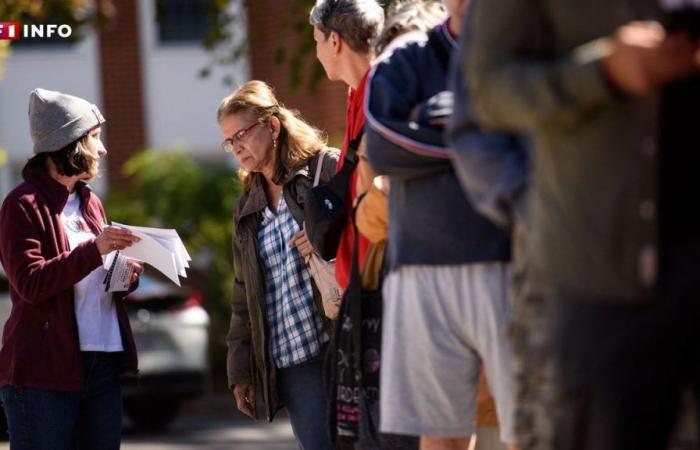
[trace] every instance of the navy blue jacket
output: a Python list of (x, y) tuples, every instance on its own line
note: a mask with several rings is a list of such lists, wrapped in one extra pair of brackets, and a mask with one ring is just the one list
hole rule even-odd
[(448, 59), (456, 44), (444, 24), (429, 32), (430, 38), (424, 34), (414, 33), (399, 37), (400, 42), (389, 55), (384, 55), (371, 71), (366, 97), (366, 152), (369, 161), (376, 173), (390, 177), (388, 261), (392, 269), (405, 265), (452, 265), (481, 262), (506, 261), (510, 260), (510, 241), (507, 233), (476, 212), (466, 197), (455, 172), (446, 143), (444, 129), (452, 109), (451, 93), (447, 89)]

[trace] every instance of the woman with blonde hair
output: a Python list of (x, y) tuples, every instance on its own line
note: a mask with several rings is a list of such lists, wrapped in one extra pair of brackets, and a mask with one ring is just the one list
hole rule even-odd
[(279, 103), (270, 86), (261, 81), (249, 81), (223, 100), (218, 108), (217, 119), (224, 138), (223, 149), (231, 153), (240, 165), (239, 175), (244, 183), (244, 193), (235, 204), (233, 250), (235, 275), (228, 345), (227, 366), (228, 378), (238, 409), (254, 419), (261, 408), (269, 421), (283, 405), (287, 409), (297, 441), (302, 449), (332, 449), (326, 428), (327, 400), (322, 375), (323, 356), (329, 340), (330, 322), (324, 318), (321, 298), (304, 259), (314, 251), (303, 228), (303, 198), (312, 185), (317, 163), (321, 162), (321, 183), (335, 175), (337, 152), (327, 149), (325, 137), (297, 114)]

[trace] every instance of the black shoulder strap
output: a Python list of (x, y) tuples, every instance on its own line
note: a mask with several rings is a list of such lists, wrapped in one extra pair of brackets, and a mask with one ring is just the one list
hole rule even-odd
[(343, 167), (353, 168), (357, 161), (357, 152), (361, 143), (364, 132), (364, 126), (355, 138), (354, 138), (349, 142), (347, 151), (345, 157), (345, 162)]
[(349, 141), (347, 155), (352, 155), (353, 159), (356, 158), (356, 155), (362, 140), (364, 133), (364, 126), (353, 140)]
[(348, 148), (348, 154), (351, 150), (355, 154), (359, 148), (364, 132), (364, 127), (363, 127), (355, 138), (350, 141)]
[(449, 67), (450, 61), (450, 49), (445, 46), (444, 38), (440, 36), (441, 31), (441, 27), (436, 27), (431, 30), (428, 34), (428, 41), (435, 50), (444, 72), (447, 73)]

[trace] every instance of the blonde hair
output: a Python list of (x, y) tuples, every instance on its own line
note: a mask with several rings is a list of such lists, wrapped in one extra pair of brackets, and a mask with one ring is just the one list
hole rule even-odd
[[(307, 161), (327, 145), (327, 138), (325, 134), (302, 119), (298, 111), (288, 109), (278, 102), (273, 90), (267, 83), (257, 80), (252, 80), (243, 84), (232, 94), (223, 99), (217, 111), (217, 121), (221, 121), (225, 117), (234, 114), (245, 112), (252, 113), (260, 123), (268, 123), (272, 116), (278, 117), (281, 125), (277, 148), (276, 165), (273, 175), (273, 182), (278, 184), (291, 172), (305, 165)], [(246, 191), (250, 189), (251, 175), (241, 167), (239, 171), (239, 176), (243, 182)]]

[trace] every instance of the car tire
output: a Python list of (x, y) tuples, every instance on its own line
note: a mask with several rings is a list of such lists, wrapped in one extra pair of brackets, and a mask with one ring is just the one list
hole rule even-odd
[(149, 397), (147, 398), (125, 399), (124, 406), (126, 414), (132, 422), (135, 429), (142, 431), (156, 431), (164, 429), (178, 416), (181, 405), (181, 400), (159, 397)]

